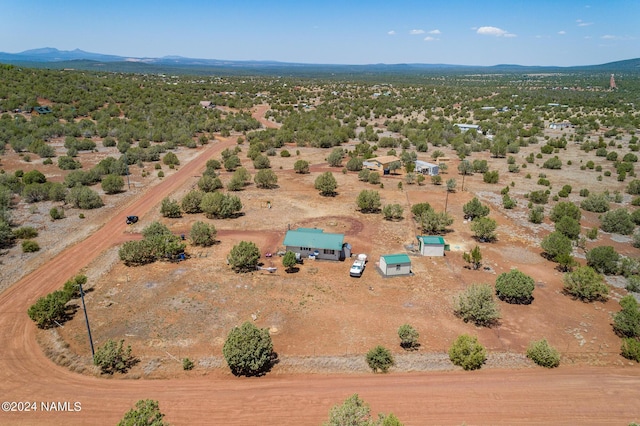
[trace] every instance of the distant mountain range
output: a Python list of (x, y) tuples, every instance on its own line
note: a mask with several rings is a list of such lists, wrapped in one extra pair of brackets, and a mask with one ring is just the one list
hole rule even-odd
[(145, 73), (208, 74), (237, 75), (249, 74), (256, 75), (293, 75), (300, 76), (374, 74), (405, 74), (443, 72), (517, 73), (530, 72), (594, 72), (629, 73), (640, 73), (640, 58), (626, 60), (596, 65), (565, 67), (549, 66), (527, 66), (504, 64), (489, 66), (476, 66), (441, 64), (386, 64), (352, 65), (291, 63), (272, 61), (239, 61), (187, 58), (179, 56), (167, 56), (159, 58), (137, 58), (88, 52), (78, 49), (67, 51), (47, 47), (15, 53), (0, 52), (0, 63), (12, 64), (37, 68), (63, 69), (68, 68), (99, 71)]

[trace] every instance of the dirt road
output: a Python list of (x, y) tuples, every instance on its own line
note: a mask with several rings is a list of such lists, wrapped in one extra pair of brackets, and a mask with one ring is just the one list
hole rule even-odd
[[(253, 425), (317, 425), (326, 419), (329, 408), (355, 392), (372, 405), (372, 412), (394, 412), (406, 425), (447, 424), (624, 424), (640, 420), (640, 371), (639, 367), (562, 367), (553, 371), (538, 369), (419, 373), (380, 375), (281, 375), (273, 373), (262, 378), (244, 379), (222, 374), (198, 376), (185, 380), (122, 380), (80, 375), (58, 366), (45, 357), (35, 339), (36, 329), (26, 314), (27, 308), (39, 297), (56, 289), (102, 253), (121, 240), (126, 228), (124, 216), (134, 213), (142, 217), (201, 170), (208, 159), (234, 143), (229, 139), (205, 147), (197, 158), (122, 210), (93, 235), (63, 252), (0, 294), (0, 393), (2, 401), (36, 402), (37, 412), (0, 412), (0, 424), (38, 425), (115, 424), (138, 399), (157, 399), (168, 421), (176, 425), (224, 424)], [(43, 402), (60, 402), (62, 411), (44, 411)]]

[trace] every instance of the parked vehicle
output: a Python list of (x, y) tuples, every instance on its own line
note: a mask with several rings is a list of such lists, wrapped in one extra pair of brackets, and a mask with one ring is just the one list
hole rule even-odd
[(132, 216), (127, 216), (126, 221), (127, 225), (129, 225), (134, 224), (138, 222), (138, 216), (130, 215)]
[(356, 259), (353, 263), (350, 269), (350, 276), (353, 277), (360, 277), (364, 271), (365, 265), (366, 262), (364, 260)]

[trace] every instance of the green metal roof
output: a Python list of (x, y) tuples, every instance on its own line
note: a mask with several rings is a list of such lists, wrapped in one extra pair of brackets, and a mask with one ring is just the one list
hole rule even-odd
[(387, 265), (394, 264), (404, 264), (411, 263), (410, 260), (409, 256), (406, 254), (390, 254), (386, 255), (383, 255), (380, 257), (384, 258), (385, 262)]
[(284, 246), (303, 247), (315, 249), (325, 249), (342, 250), (344, 239), (344, 234), (324, 233), (323, 229), (309, 228), (298, 228), (300, 229), (287, 231), (284, 241)]
[(443, 237), (437, 236), (417, 236), (418, 240), (422, 241), (423, 244), (442, 245), (446, 244), (445, 243), (445, 239), (444, 241)]

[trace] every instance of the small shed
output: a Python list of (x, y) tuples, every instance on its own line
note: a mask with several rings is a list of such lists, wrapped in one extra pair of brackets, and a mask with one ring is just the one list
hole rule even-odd
[(430, 176), (434, 176), (439, 174), (439, 166), (435, 164), (420, 160), (415, 160), (415, 172), (418, 173), (425, 174)]
[(442, 237), (438, 236), (417, 236), (418, 241), (419, 245), (419, 251), (421, 255), (426, 256), (444, 256), (445, 246), (446, 246), (445, 241)]
[(381, 255), (379, 263), (379, 267), (381, 271), (384, 276), (388, 276), (411, 275), (411, 262), (409, 256), (406, 254), (389, 254), (387, 255)]

